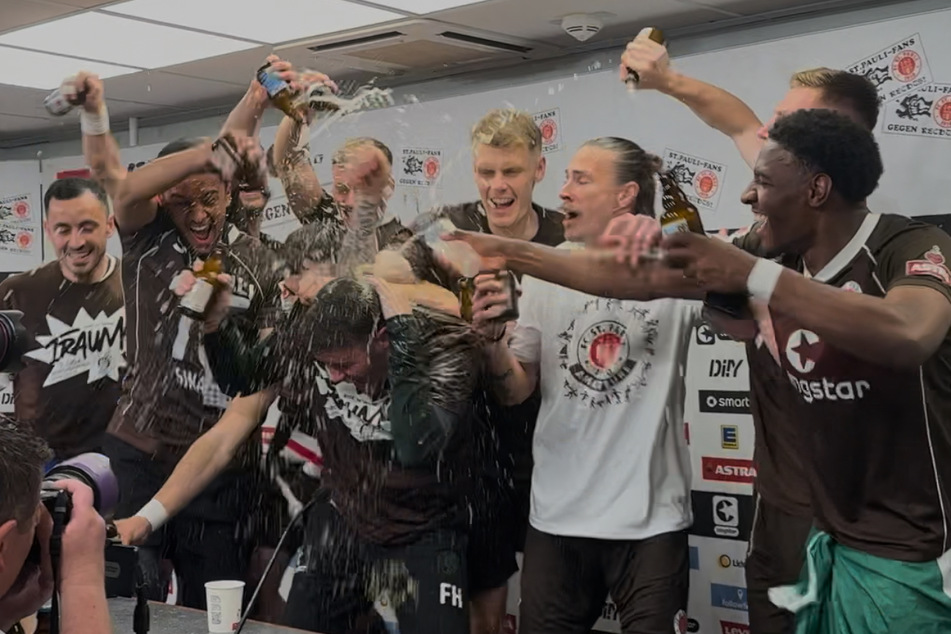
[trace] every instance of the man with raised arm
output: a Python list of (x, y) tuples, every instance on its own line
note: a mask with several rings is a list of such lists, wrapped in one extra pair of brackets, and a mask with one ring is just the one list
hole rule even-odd
[[(754, 303), (753, 309), (762, 319), (758, 320), (759, 333), (746, 343), (751, 393), (750, 409), (755, 429), (754, 461), (757, 467), (757, 476), (754, 486), (755, 512), (745, 570), (748, 591), (751, 634), (784, 634), (791, 631), (793, 620), (790, 613), (775, 606), (766, 595), (770, 587), (796, 581), (803, 561), (803, 547), (812, 523), (811, 502), (798, 439), (797, 422), (792, 419), (790, 401), (794, 396), (778, 365), (771, 324), (763, 308)], [(626, 76), (628, 67), (638, 72), (640, 89), (655, 89), (684, 103), (704, 122), (732, 139), (745, 162), (752, 167), (768, 136), (768, 127), (779, 117), (802, 109), (827, 108), (839, 111), (870, 130), (875, 128), (879, 111), (878, 95), (874, 86), (863, 76), (826, 68), (816, 68), (795, 73), (790, 79), (789, 89), (775, 108), (773, 115), (765, 126), (747, 105), (734, 95), (718, 87), (680, 73), (671, 67), (666, 47), (651, 40), (643, 32), (628, 45), (622, 57), (622, 74)]]
[[(229, 117), (218, 140), (182, 139), (168, 144), (153, 161), (129, 174), (122, 170), (104, 106), (95, 113), (83, 110), (84, 149), (95, 176), (107, 184), (113, 197), (116, 224), (123, 243), (122, 273), (127, 317), (129, 367), (104, 446), (117, 477), (122, 495), (117, 517), (141, 514), (159, 524), (149, 500), (193, 441), (222, 415), (230, 400), (215, 384), (201, 345), (202, 324), (179, 310), (179, 299), (170, 289), (177, 274), (219, 248), (224, 254), (224, 266), (234, 278), (234, 319), (255, 322), (247, 328), (267, 328), (277, 317), (277, 272), (258, 241), (238, 231), (225, 218), (233, 181), (261, 184), (263, 180), (263, 153), (255, 137), (261, 115), (269, 102), (262, 86), (253, 80), (247, 93)], [(159, 559), (171, 558), (180, 582), (182, 604), (203, 609), (205, 602), (204, 581), (244, 577), (249, 553), (246, 520), (252, 501), (248, 495), (250, 471), (235, 464), (181, 515), (157, 532), (141, 547), (139, 559), (151, 599), (163, 599), (164, 585), (159, 574)], [(269, 57), (272, 68), (288, 81), (297, 81), (288, 63)]]

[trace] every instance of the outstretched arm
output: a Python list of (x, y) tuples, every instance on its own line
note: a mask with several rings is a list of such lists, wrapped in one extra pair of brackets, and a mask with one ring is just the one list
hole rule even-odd
[(670, 67), (667, 47), (648, 38), (643, 30), (627, 47), (621, 59), (621, 76), (626, 77), (628, 68), (634, 69), (639, 77), (638, 87), (644, 89), (655, 89), (684, 103), (704, 122), (732, 139), (745, 162), (752, 167), (764, 141), (757, 136), (762, 124), (756, 115), (742, 100), (725, 90), (713, 85), (677, 72)]
[(157, 530), (164, 520), (177, 514), (205, 489), (216, 477), (226, 470), (240, 447), (260, 423), (266, 410), (275, 397), (272, 391), (263, 391), (247, 397), (235, 398), (217, 423), (194, 442), (180, 461), (162, 487), (148, 504), (133, 517), (115, 522), (124, 543), (141, 544), (153, 530)]

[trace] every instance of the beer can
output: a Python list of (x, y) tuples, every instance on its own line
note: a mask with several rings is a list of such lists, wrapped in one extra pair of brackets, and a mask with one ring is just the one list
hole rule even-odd
[(44, 106), (49, 113), (54, 116), (62, 116), (68, 113), (76, 106), (64, 92), (61, 88), (57, 88), (48, 95), (44, 100)]

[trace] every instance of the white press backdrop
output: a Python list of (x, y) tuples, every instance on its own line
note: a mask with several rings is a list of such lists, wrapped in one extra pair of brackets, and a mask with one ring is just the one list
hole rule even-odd
[[(492, 107), (512, 106), (533, 112), (546, 134), (547, 177), (537, 188), (536, 202), (557, 207), (557, 193), (571, 153), (584, 139), (605, 135), (626, 136), (666, 158), (669, 166), (680, 162), (693, 179), (687, 190), (701, 209), (707, 229), (742, 227), (749, 223), (749, 214), (738, 200), (751, 175), (730, 141), (703, 125), (686, 108), (652, 92), (629, 95), (617, 81), (615, 68), (590, 68), (588, 74), (422, 103), (409, 103), (345, 118), (326, 130), (315, 125), (311, 148), (322, 179), (329, 180), (329, 155), (347, 136), (373, 135), (393, 148), (398, 186), (391, 207), (404, 221), (438, 203), (474, 199), (467, 134), (471, 124)], [(764, 120), (786, 89), (789, 74), (807, 67), (826, 66), (863, 72), (879, 86), (883, 110), (877, 134), (887, 171), (871, 203), (874, 210), (912, 215), (951, 214), (946, 196), (951, 144), (951, 9), (676, 58), (674, 63), (682, 72), (713, 82), (741, 96)], [(748, 631), (743, 571), (751, 514), (752, 424), (748, 414), (748, 375), (742, 347), (719, 340), (702, 328), (694, 335), (688, 367), (686, 412), (693, 460), (696, 519), (691, 540), (690, 632), (737, 634)], [(40, 191), (62, 171), (83, 168), (82, 157), (45, 160), (41, 174), (35, 162), (0, 163), (0, 204), (26, 195), (33, 211), (28, 220), (0, 220), (0, 271), (26, 270), (40, 261), (37, 249), (3, 249), (5, 222), (27, 227), (38, 233)], [(272, 183), (273, 198), (267, 212), (264, 230), (281, 239), (297, 225), (286, 209), (279, 184)], [(132, 164), (154, 158), (160, 145), (123, 149), (123, 160)], [(620, 632), (613, 606), (609, 602), (596, 628), (610, 632)], [(517, 626), (517, 576), (512, 583), (509, 630)], [(273, 140), (274, 128), (261, 131), (265, 146)]]

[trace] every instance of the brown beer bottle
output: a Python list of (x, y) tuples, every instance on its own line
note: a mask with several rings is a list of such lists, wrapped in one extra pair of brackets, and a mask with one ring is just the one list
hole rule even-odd
[(225, 272), (224, 262), (226, 256), (223, 247), (219, 246), (214, 248), (203, 264), (202, 270), (194, 273), (196, 280), (194, 286), (180, 299), (179, 308), (184, 314), (197, 320), (205, 320), (208, 307), (212, 305), (214, 297), (226, 285), (218, 279), (218, 275)]
[(691, 203), (669, 172), (661, 172), (659, 176), (663, 190), (662, 203), (664, 214), (660, 217), (660, 222), (664, 235), (683, 231), (687, 231), (700, 234), (705, 234), (700, 215), (695, 205)]
[[(686, 196), (673, 177), (669, 172), (661, 172), (659, 176), (662, 187), (662, 204), (664, 212), (660, 219), (661, 228), (664, 235), (668, 235), (679, 232), (692, 232), (702, 235), (706, 235), (698, 209)], [(744, 294), (727, 294), (708, 292), (704, 303), (709, 307), (718, 310), (734, 318), (742, 318), (748, 311), (748, 297)]]
[[(637, 83), (639, 83), (639, 75), (635, 70), (628, 68), (628, 74), (625, 81), (628, 91), (633, 92), (636, 88)], [(648, 36), (649, 39), (659, 44), (664, 45), (666, 40), (663, 33), (660, 29), (652, 27)]]
[(299, 108), (295, 107), (295, 100), (297, 96), (292, 90), (290, 85), (280, 77), (277, 73), (270, 71), (270, 64), (266, 64), (257, 69), (256, 79), (266, 91), (270, 100), (274, 106), (299, 123), (303, 123), (303, 115)]

